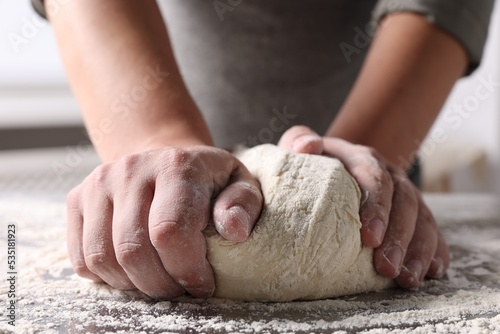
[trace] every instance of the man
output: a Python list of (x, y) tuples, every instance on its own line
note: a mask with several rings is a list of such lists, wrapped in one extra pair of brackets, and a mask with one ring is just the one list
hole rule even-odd
[[(138, 289), (155, 298), (168, 298), (187, 292), (196, 297), (210, 297), (215, 285), (212, 270), (206, 259), (205, 240), (201, 232), (212, 217), (220, 234), (235, 243), (247, 239), (260, 213), (263, 199), (258, 184), (240, 162), (220, 147), (229, 148), (238, 143), (253, 145), (270, 141), (296, 152), (337, 156), (356, 179), (364, 193), (361, 211), (363, 244), (374, 248), (374, 268), (383, 276), (394, 278), (401, 287), (417, 288), (425, 277), (442, 277), (449, 263), (448, 249), (420, 195), (404, 173), (413, 162), (417, 144), (423, 140), (456, 80), (479, 66), (493, 0), (469, 1), (465, 0), (363, 1), (332, 0), (296, 1), (235, 0), (229, 1), (173, 0), (161, 2), (168, 31), (156, 1), (48, 0), (34, 2), (41, 13), (45, 9), (55, 32), (72, 88), (81, 106), (87, 129), (104, 163), (68, 195), (68, 251), (76, 272), (83, 277), (105, 282), (118, 289)], [(377, 27), (376, 35), (370, 45), (370, 37)]]

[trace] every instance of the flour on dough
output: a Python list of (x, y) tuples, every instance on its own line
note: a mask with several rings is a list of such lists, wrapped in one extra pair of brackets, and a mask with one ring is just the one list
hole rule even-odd
[(228, 242), (211, 229), (206, 230), (208, 253), (208, 258), (215, 272), (216, 284), (215, 296), (241, 300), (270, 301), (313, 300), (382, 289), (391, 286), (392, 282), (376, 274), (372, 262), (372, 250), (361, 245), (359, 212), (360, 192), (354, 180), (338, 160), (317, 155), (295, 154), (273, 145), (261, 145), (236, 155), (260, 182), (265, 202), (261, 217), (248, 240), (241, 243)]

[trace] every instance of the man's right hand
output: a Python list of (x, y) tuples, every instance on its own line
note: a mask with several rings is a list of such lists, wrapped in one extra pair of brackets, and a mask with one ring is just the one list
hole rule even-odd
[(248, 237), (260, 215), (263, 199), (258, 182), (236, 158), (224, 150), (207, 146), (196, 146), (189, 148), (165, 148), (127, 156), (117, 161), (99, 166), (78, 186), (68, 194), (68, 251), (74, 270), (81, 276), (99, 282), (103, 281), (118, 289), (137, 289), (154, 298), (161, 299), (177, 296), (187, 292), (196, 297), (209, 297), (215, 289), (214, 276), (206, 257), (206, 245), (203, 231), (212, 216), (217, 230), (225, 239), (236, 242), (244, 241)]

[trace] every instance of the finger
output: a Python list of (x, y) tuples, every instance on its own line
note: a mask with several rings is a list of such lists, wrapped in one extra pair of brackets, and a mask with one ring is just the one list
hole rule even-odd
[(395, 280), (402, 288), (418, 288), (421, 284), (429, 268), (432, 259), (436, 251), (438, 243), (438, 232), (434, 218), (430, 211), (420, 198), (419, 205), (418, 216), (413, 237), (409, 245), (400, 274)]
[(442, 234), (439, 231), (438, 236), (438, 242), (436, 250), (427, 273), (427, 276), (431, 278), (439, 278), (443, 277), (447, 270), (449, 266), (450, 260), (449, 249), (447, 244)]
[(323, 150), (323, 145), (322, 138), (315, 132), (309, 128), (305, 126), (294, 126), (285, 132), (282, 136), (278, 144), (278, 146), (282, 147), (297, 153), (322, 154)]
[(128, 289), (134, 289), (133, 285), (124, 271), (118, 263), (115, 255), (112, 238), (112, 227), (113, 205), (109, 197), (107, 190), (107, 186), (104, 181), (107, 171), (101, 167), (92, 173), (86, 181), (83, 200), (84, 217), (83, 240), (83, 250), (86, 264), (89, 269), (112, 287), (123, 290)]
[(113, 215), (113, 241), (116, 257), (119, 264), (123, 269), (132, 283), (141, 291), (150, 296), (157, 299), (166, 299), (181, 295), (185, 292), (168, 274), (164, 268), (160, 258), (150, 241), (148, 227), (148, 220), (150, 205), (153, 198), (153, 190), (147, 185), (139, 184), (137, 185), (127, 185), (128, 192), (117, 194), (114, 199), (114, 205), (115, 209)]
[(101, 278), (89, 270), (85, 262), (82, 240), (83, 240), (83, 219), (80, 201), (80, 186), (70, 192), (67, 197), (67, 246), (69, 258), (75, 271), (79, 276), (90, 279), (96, 282), (102, 282)]
[(392, 200), (394, 188), (392, 177), (384, 163), (383, 159), (377, 152), (370, 148), (351, 144), (346, 141), (335, 138), (324, 138), (324, 152), (337, 158), (342, 161), (346, 169), (354, 178), (358, 184), (362, 193), (360, 211), (360, 219), (362, 224), (361, 233), (362, 243), (367, 246), (374, 248), (380, 246), (384, 238), (389, 220), (389, 216), (392, 206)]
[(375, 250), (374, 257), (374, 264), (377, 271), (381, 276), (392, 278), (399, 276), (406, 251), (414, 233), (418, 210), (418, 198), (415, 190), (408, 179), (401, 175), (394, 175), (394, 194), (389, 224), (382, 245)]
[(239, 242), (246, 240), (250, 234), (261, 213), (263, 202), (263, 197), (260, 190), (260, 186), (257, 181), (243, 165), (239, 165), (231, 177), (231, 183), (222, 190), (217, 197), (214, 204), (213, 218), (216, 229), (222, 237), (230, 241)]
[(213, 181), (210, 176), (210, 171), (203, 169), (191, 161), (192, 157), (184, 151), (174, 151), (169, 159), (170, 163), (166, 171), (160, 174), (156, 180), (154, 197), (152, 203), (149, 216), (149, 231), (151, 241), (161, 259), (164, 267), (171, 277), (190, 294), (196, 297), (207, 297), (213, 294), (215, 287), (213, 271), (206, 258), (206, 241), (202, 232), (208, 223), (210, 212), (210, 200), (213, 189)]
[(165, 269), (174, 280), (193, 296), (198, 297), (206, 297), (213, 294), (215, 284), (212, 270), (206, 258), (206, 243), (202, 231), (208, 223), (209, 211), (209, 195), (195, 183), (188, 183), (181, 181), (168, 183), (157, 183), (156, 189), (150, 213), (150, 223), (149, 230), (151, 241), (159, 255)]

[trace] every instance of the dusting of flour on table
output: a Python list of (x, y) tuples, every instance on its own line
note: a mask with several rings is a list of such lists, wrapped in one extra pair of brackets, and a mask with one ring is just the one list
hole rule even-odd
[[(428, 201), (438, 214), (437, 218), (450, 245), (453, 259), (446, 279), (428, 281), (420, 291), (408, 291), (393, 289), (327, 300), (278, 303), (244, 302), (221, 299), (198, 300), (186, 297), (170, 302), (156, 302), (137, 292), (121, 292), (100, 284), (94, 284), (77, 277), (72, 270), (66, 254), (65, 239), (65, 206), (63, 202), (52, 202), (40, 199), (9, 200), (0, 198), (0, 221), (3, 228), (0, 237), (0, 249), (5, 249), (5, 225), (10, 222), (16, 222), (18, 234), (18, 283), (17, 318), (15, 332), (6, 322), (5, 306), (0, 308), (0, 333), (199, 333), (333, 333), (500, 333), (500, 223), (496, 214), (484, 215), (492, 208), (499, 205), (485, 198), (428, 197)], [(442, 214), (442, 208), (455, 207), (467, 213), (467, 220), (451, 219), (449, 208)], [(0, 283), (0, 294), (2, 303), (8, 287), (3, 278)], [(6, 252), (0, 251), (0, 267), (6, 268)]]
[(265, 201), (261, 216), (248, 240), (240, 243), (233, 243), (224, 239), (212, 228), (207, 236), (208, 259), (214, 270), (216, 282), (215, 297), (254, 301), (281, 301), (322, 299), (356, 293), (378, 290), (392, 285), (391, 280), (383, 278), (375, 272), (372, 260), (372, 250), (362, 246), (360, 233), (361, 223), (359, 217), (360, 193), (358, 186), (339, 160), (317, 155), (295, 154), (274, 145), (269, 144), (253, 147), (236, 155), (260, 182)]

